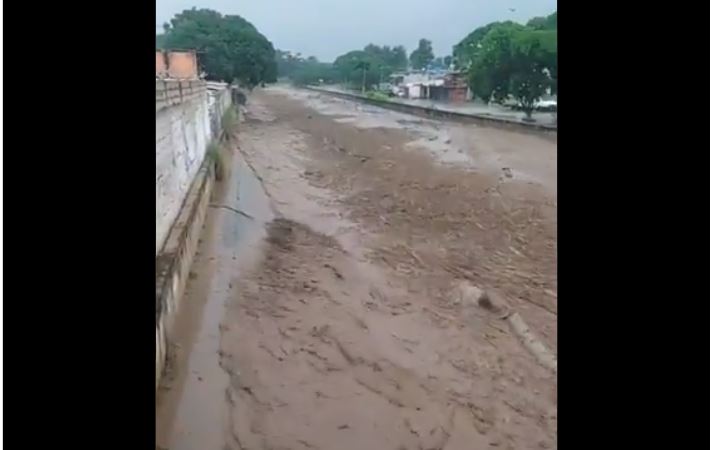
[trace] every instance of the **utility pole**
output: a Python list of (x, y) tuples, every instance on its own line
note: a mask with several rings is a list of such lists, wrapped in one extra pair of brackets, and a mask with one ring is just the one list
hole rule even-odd
[(364, 63), (363, 68), (362, 87), (362, 94), (365, 95), (365, 92), (366, 76), (367, 67)]

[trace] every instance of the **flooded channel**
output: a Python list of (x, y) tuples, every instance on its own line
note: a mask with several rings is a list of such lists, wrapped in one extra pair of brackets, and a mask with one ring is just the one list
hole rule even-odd
[[(240, 154), (235, 157), (232, 174), (213, 201), (176, 326), (174, 358), (158, 396), (157, 447), (164, 449), (310, 448), (356, 450), (367, 448), (502, 448), (557, 448), (557, 399), (555, 375), (539, 364), (495, 315), (453, 291), (463, 278), (506, 298), (550, 348), (556, 348), (555, 303), (549, 299), (555, 287), (555, 215), (544, 210), (555, 198), (555, 156), (554, 142), (517, 133), (418, 121), (387, 111), (364, 111), (350, 104), (354, 120), (344, 124), (345, 106), (279, 89), (255, 90), (239, 131)], [(446, 161), (439, 153), (459, 152), (470, 157), (466, 162)], [(376, 113), (387, 125), (368, 127)]]
[(223, 193), (214, 195), (181, 306), (176, 318), (167, 373), (157, 394), (156, 423), (156, 447), (174, 450), (222, 450), (225, 446), (224, 435), (227, 425), (227, 407), (225, 401), (228, 376), (220, 366), (220, 331), (226, 302), (232, 294), (232, 281), (258, 257), (260, 243), (265, 234), (265, 224), (272, 220), (274, 215), (270, 202), (259, 180), (237, 153), (234, 158), (232, 175)]

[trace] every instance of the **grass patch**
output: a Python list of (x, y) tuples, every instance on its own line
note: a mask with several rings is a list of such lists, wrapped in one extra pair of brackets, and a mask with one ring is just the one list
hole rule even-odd
[(375, 91), (370, 91), (366, 93), (366, 97), (372, 100), (386, 102), (390, 101), (390, 98), (385, 94), (381, 92)]
[(207, 146), (206, 157), (212, 162), (215, 173), (215, 178), (217, 181), (221, 181), (227, 177), (229, 166), (229, 154), (226, 148), (218, 142), (213, 141)]
[(236, 136), (239, 120), (239, 112), (234, 106), (230, 106), (223, 114), (221, 118), (222, 133), (222, 139), (213, 139), (208, 145), (206, 151), (206, 156), (212, 165), (216, 181), (222, 181), (228, 177), (231, 165), (231, 146), (230, 141)]

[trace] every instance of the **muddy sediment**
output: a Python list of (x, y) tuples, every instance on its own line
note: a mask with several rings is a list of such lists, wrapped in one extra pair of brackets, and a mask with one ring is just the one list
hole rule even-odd
[[(212, 349), (223, 375), (216, 388), (204, 389), (196, 382), (191, 389), (220, 407), (219, 426), (209, 426), (203, 420), (175, 422), (165, 448), (238, 449), (279, 448), (361, 449), (366, 448), (466, 450), (472, 448), (541, 449), (557, 448), (556, 376), (529, 353), (498, 314), (451, 294), (463, 281), (505, 298), (554, 354), (557, 348), (555, 142), (505, 131), (419, 120), (413, 124), (412, 117), (284, 88), (257, 91), (249, 100), (246, 121), (240, 127), (239, 152), (263, 192), (239, 208), (258, 218), (250, 226), (261, 230), (246, 264), (233, 265), (235, 233), (224, 220), (250, 220), (221, 209), (214, 247), (206, 253), (217, 260), (210, 285), (222, 309), (219, 324), (204, 324), (206, 331), (219, 337)], [(220, 434), (195, 448), (195, 441), (179, 441), (176, 425), (194, 438), (207, 432)], [(260, 205), (267, 205), (272, 214), (260, 214)], [(185, 411), (199, 411), (184, 402)]]

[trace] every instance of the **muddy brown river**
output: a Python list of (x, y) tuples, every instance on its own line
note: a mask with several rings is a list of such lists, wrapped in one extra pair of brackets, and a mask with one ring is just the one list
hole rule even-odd
[(285, 87), (257, 90), (249, 99), (234, 147), (232, 175), (215, 195), (179, 314), (168, 369), (157, 396), (157, 447), (174, 450), (277, 449), (469, 449), (474, 448), (557, 449), (557, 382), (555, 374), (538, 363), (501, 317), (456, 293), (463, 281), (503, 299), (511, 310), (517, 312), (551, 352), (557, 352), (556, 204), (556, 143), (554, 137), (430, 121)]

